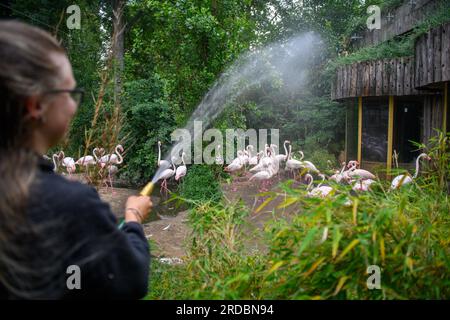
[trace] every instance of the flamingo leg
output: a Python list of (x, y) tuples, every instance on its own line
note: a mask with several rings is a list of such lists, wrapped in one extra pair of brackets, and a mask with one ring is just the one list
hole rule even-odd
[(89, 167), (87, 163), (86, 166), (86, 176), (89, 183), (92, 184), (92, 179), (90, 177), (89, 171)]
[(167, 187), (167, 181), (165, 178), (161, 184), (161, 187), (160, 192), (162, 196), (163, 194), (163, 192), (166, 196), (168, 195), (168, 191), (169, 191)]
[(110, 173), (109, 175), (109, 179), (112, 192), (113, 196), (114, 195), (117, 193), (114, 191), (113, 182), (112, 176)]
[(160, 194), (163, 195), (164, 188), (164, 184), (165, 180), (163, 180), (162, 184), (161, 182), (160, 190)]
[(169, 190), (167, 186), (167, 180), (165, 180), (165, 193), (166, 197), (167, 197)]

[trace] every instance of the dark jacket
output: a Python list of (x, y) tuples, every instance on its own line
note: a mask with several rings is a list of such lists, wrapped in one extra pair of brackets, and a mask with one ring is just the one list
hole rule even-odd
[[(45, 237), (30, 244), (36, 247), (33, 257), (28, 260), (36, 261), (35, 265), (42, 269), (42, 274), (49, 275), (55, 279), (51, 281), (51, 287), (44, 288), (43, 295), (36, 298), (58, 298), (133, 299), (142, 298), (147, 292), (150, 258), (149, 246), (141, 225), (133, 222), (124, 224), (122, 228), (118, 229), (118, 222), (107, 203), (103, 202), (94, 188), (78, 182), (71, 181), (53, 172), (53, 164), (39, 157), (39, 170), (31, 191), (27, 212), (33, 223), (45, 231)], [(75, 273), (66, 268), (74, 264), (80, 268), (81, 289), (67, 289), (67, 279)], [(15, 298), (15, 296), (6, 290), (0, 283), (0, 297)]]

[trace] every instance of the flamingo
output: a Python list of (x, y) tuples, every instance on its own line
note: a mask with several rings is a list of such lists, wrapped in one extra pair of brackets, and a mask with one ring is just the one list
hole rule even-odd
[(267, 157), (268, 157), (267, 151), (268, 147), (267, 143), (264, 148), (264, 150), (261, 150), (257, 155), (258, 159), (258, 163), (248, 171), (253, 172), (258, 172), (264, 169), (264, 164), (267, 164), (264, 159)]
[(55, 172), (57, 172), (58, 168), (58, 162), (60, 159), (60, 153), (56, 153), (52, 155), (52, 159), (54, 167), (53, 170)]
[[(259, 152), (254, 156), (250, 156), (249, 161), (249, 165), (256, 166), (258, 163), (260, 158), (261, 152)], [(252, 152), (253, 150), (253, 145), (252, 147)]]
[(166, 169), (171, 167), (171, 165), (169, 161), (165, 160), (161, 160), (161, 141), (158, 141), (158, 158), (157, 163), (158, 167), (163, 168), (161, 169)]
[(399, 189), (401, 187), (407, 184), (413, 183), (411, 182), (415, 179), (416, 179), (419, 173), (419, 167), (420, 163), (419, 162), (421, 158), (425, 157), (426, 160), (430, 161), (431, 159), (432, 158), (425, 153), (422, 153), (417, 157), (416, 162), (416, 167), (414, 176), (412, 177), (408, 174), (404, 174), (396, 176), (393, 180), (391, 184), (391, 190)]
[[(316, 187), (310, 191), (308, 192), (308, 196), (313, 197), (317, 197), (324, 198), (328, 196), (333, 190), (333, 188), (329, 186), (322, 186), (322, 185), (325, 180), (325, 175), (321, 174), (319, 174), (322, 178), (322, 182)], [(313, 179), (312, 175), (308, 173), (306, 176), (310, 180), (310, 185), (308, 185), (308, 188), (312, 187), (312, 183)]]
[(332, 175), (329, 179), (332, 180), (337, 181), (335, 182), (340, 183), (344, 177), (343, 178), (343, 173), (346, 167), (346, 163), (344, 162), (342, 162), (342, 166), (343, 166), (340, 172), (338, 171), (336, 171), (336, 173)]
[(257, 163), (257, 154), (256, 156), (252, 156), (252, 153), (254, 149), (253, 145), (251, 145), (249, 144), (246, 148), (246, 150), (248, 154), (248, 159), (247, 164), (250, 165), (256, 165)]
[(359, 177), (360, 178), (364, 180), (365, 179), (372, 179), (372, 180), (376, 179), (375, 175), (370, 172), (366, 170), (360, 169), (356, 169), (355, 165), (352, 170), (348, 172), (348, 176), (351, 178)]
[(359, 161), (355, 160), (350, 160), (347, 165), (348, 170), (349, 169), (353, 167), (354, 165), (356, 170), (357, 167), (358, 169), (360, 165)]
[(261, 159), (261, 164), (262, 162), (263, 167), (274, 166), (274, 162), (275, 158), (273, 157), (274, 153), (274, 148), (272, 144), (269, 148), (267, 145), (266, 150), (266, 155), (265, 157)]
[(98, 151), (100, 153), (100, 157), (101, 155), (102, 157), (105, 152), (104, 148), (94, 148), (93, 151), (93, 155), (97, 164), (99, 163), (99, 158), (97, 154)]
[(65, 157), (64, 151), (61, 151), (60, 153), (62, 158), (63, 158), (62, 162), (62, 166), (66, 168), (67, 173), (68, 171), (69, 176), (76, 171), (76, 169), (75, 160), (71, 157)]
[(302, 168), (302, 162), (298, 160), (292, 158), (292, 147), (290, 144), (286, 164), (285, 170), (286, 169), (287, 171), (289, 169), (292, 173), (293, 171), (294, 178), (295, 180), (295, 170)]
[(254, 180), (263, 181), (260, 189), (259, 192), (267, 191), (266, 184), (269, 180), (274, 174), (273, 168), (269, 166), (264, 169), (251, 176), (249, 180), (251, 181)]
[(106, 155), (101, 157), (98, 161), (102, 164), (119, 164), (123, 163), (123, 159), (122, 154), (124, 151), (123, 146), (119, 144), (115, 148), (115, 153)]
[(183, 165), (179, 166), (176, 168), (175, 179), (177, 181), (186, 175), (187, 171), (187, 168), (184, 160), (185, 152), (183, 152), (181, 157)]
[(286, 161), (288, 157), (288, 151), (286, 145), (286, 144), (290, 144), (290, 142), (289, 140), (285, 140), (283, 144), (284, 150), (285, 150), (285, 154), (283, 155), (284, 154), (279, 154), (275, 156), (275, 157), (280, 164), (282, 161)]
[[(75, 163), (75, 165), (84, 166), (86, 167), (86, 176), (89, 181), (92, 182), (89, 176), (89, 170), (88, 168), (89, 166), (97, 164), (97, 162), (94, 157), (95, 156), (87, 155), (78, 159)], [(96, 154), (93, 151), (94, 155)], [(94, 149), (95, 150), (98, 148)]]
[[(229, 165), (224, 168), (225, 171), (231, 173), (239, 171), (243, 168), (244, 165), (242, 157), (242, 151), (238, 151), (238, 157), (233, 160)], [(235, 186), (233, 186), (232, 191), (234, 192), (237, 190)]]
[(87, 166), (91, 165), (95, 165), (97, 163), (94, 157), (90, 155), (88, 155), (80, 158), (74, 163), (77, 165), (83, 165), (87, 167)]
[(172, 157), (172, 165), (173, 169), (169, 169), (169, 168), (162, 171), (160, 175), (158, 176), (158, 180), (163, 180), (160, 191), (162, 195), (163, 189), (167, 195), (168, 190), (169, 191), (167, 187), (167, 180), (174, 176), (176, 172), (175, 164), (174, 163), (176, 159), (175, 157)]
[[(108, 172), (108, 177), (110, 184), (113, 196), (115, 193), (113, 186), (113, 177), (118, 171), (118, 167), (114, 165), (111, 164), (107, 166)], [(108, 186), (107, 182), (106, 185)]]
[(303, 151), (299, 151), (299, 152), (301, 156), (300, 160), (302, 163), (302, 167), (306, 168), (308, 172), (319, 173), (321, 173), (320, 172), (312, 162), (308, 161), (302, 161), (304, 157), (304, 155)]
[(355, 182), (352, 188), (355, 191), (361, 191), (365, 192), (370, 190), (370, 186), (377, 181), (373, 180), (374, 179), (360, 179)]
[(279, 168), (278, 163), (275, 159), (274, 155), (272, 152), (274, 147), (270, 148), (266, 146), (266, 157), (262, 159), (260, 165), (259, 163), (260, 168), (257, 173), (250, 177), (250, 181), (254, 180), (263, 181), (259, 192), (267, 191), (267, 185), (272, 177), (277, 173)]

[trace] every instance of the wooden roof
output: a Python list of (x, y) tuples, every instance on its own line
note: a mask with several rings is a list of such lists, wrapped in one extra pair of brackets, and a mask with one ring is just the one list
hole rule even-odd
[(389, 59), (355, 63), (338, 68), (336, 79), (332, 89), (332, 99), (336, 100), (355, 97), (382, 96), (386, 96), (393, 95), (397, 96), (408, 95), (416, 95), (420, 93), (414, 87), (414, 79), (415, 75), (414, 68), (414, 58), (410, 57)]
[(347, 98), (375, 96), (387, 96), (392, 95), (397, 96), (427, 94), (430, 93), (421, 89), (431, 89), (441, 87), (441, 82), (450, 81), (450, 22), (437, 28), (431, 30), (417, 39), (415, 46), (415, 53), (414, 57), (407, 57), (369, 61), (359, 62), (339, 67), (336, 72), (336, 78), (333, 84), (331, 95), (333, 100), (338, 100)]

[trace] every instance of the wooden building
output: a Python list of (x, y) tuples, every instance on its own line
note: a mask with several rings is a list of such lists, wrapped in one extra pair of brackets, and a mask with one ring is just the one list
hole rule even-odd
[[(380, 169), (389, 171), (392, 167), (394, 151), (398, 154), (399, 166), (405, 168), (412, 167), (419, 152), (411, 141), (426, 143), (436, 133), (435, 129), (446, 131), (449, 127), (448, 95), (450, 78), (450, 21), (430, 30), (416, 39), (413, 56), (390, 59), (358, 62), (338, 68), (332, 91), (332, 99), (342, 102), (347, 107), (346, 128), (346, 160), (357, 159), (362, 167), (374, 170)], [(360, 42), (364, 44), (375, 44), (410, 30), (402, 25), (398, 28), (390, 27), (389, 32), (376, 36), (367, 31)], [(397, 9), (400, 18), (402, 13), (409, 17), (414, 17), (415, 11), (425, 10), (417, 6), (412, 8), (408, 1)], [(421, 4), (431, 10), (435, 1), (423, 0)], [(407, 24), (407, 18), (399, 19)], [(410, 29), (414, 26), (410, 23)]]

